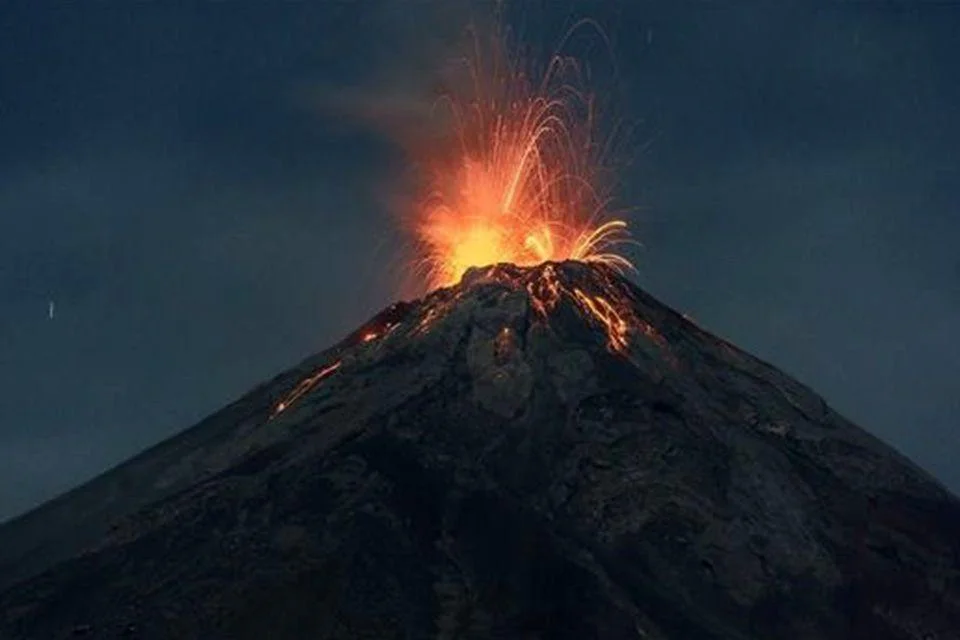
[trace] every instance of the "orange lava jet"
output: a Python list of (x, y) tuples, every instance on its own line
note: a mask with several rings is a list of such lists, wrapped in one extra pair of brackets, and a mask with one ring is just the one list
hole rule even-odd
[(473, 54), (466, 60), (462, 75), (434, 106), (433, 114), (451, 127), (448, 135), (442, 136), (438, 147), (414, 153), (426, 181), (426, 195), (420, 200), (408, 226), (413, 233), (420, 258), (415, 267), (431, 289), (456, 284), (468, 268), (508, 262), (522, 267), (567, 260), (604, 263), (619, 271), (633, 268), (630, 262), (616, 250), (630, 239), (625, 221), (609, 218), (610, 194), (604, 183), (603, 146), (595, 138), (595, 105), (593, 97), (583, 89), (585, 72), (576, 59), (555, 54), (542, 74), (528, 73), (518, 57), (506, 53), (506, 38), (495, 33), (484, 48), (481, 38), (473, 31)]

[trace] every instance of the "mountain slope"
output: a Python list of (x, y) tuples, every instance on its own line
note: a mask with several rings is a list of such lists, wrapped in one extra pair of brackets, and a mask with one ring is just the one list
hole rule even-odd
[(563, 263), (523, 269), (506, 265), (470, 271), (459, 285), (388, 309), (334, 347), (265, 385), (198, 426), (0, 530), (0, 585), (0, 638), (117, 637), (164, 638), (805, 638), (960, 638), (960, 502), (899, 454), (836, 414), (816, 395), (781, 372), (701, 330), (603, 266)]

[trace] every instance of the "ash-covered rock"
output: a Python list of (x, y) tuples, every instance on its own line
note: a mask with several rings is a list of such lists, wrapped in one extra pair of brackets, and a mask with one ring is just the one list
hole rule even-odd
[(960, 638), (960, 506), (956, 498), (899, 454), (831, 411), (819, 397), (789, 377), (703, 331), (605, 267), (564, 262), (525, 269), (505, 265), (469, 271), (460, 285), (387, 309), (337, 345), (257, 389), (210, 419), (0, 530), (0, 638), (401, 638), (890, 639)]

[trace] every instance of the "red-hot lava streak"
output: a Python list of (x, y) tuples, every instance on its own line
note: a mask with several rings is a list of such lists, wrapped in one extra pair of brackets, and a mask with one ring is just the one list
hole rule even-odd
[(302, 397), (314, 389), (325, 379), (334, 373), (341, 366), (342, 362), (338, 360), (332, 364), (324, 367), (315, 373), (304, 379), (282, 400), (275, 407), (271, 417), (274, 417), (284, 411)]
[(585, 89), (584, 68), (573, 58), (555, 54), (542, 74), (534, 75), (518, 55), (511, 55), (503, 29), (486, 40), (473, 31), (473, 53), (461, 66), (461, 75), (434, 106), (434, 116), (453, 130), (430, 149), (410, 149), (426, 181), (426, 193), (405, 222), (413, 234), (419, 256), (415, 266), (430, 289), (456, 284), (468, 268), (503, 263), (531, 266), (550, 261), (574, 260), (604, 263), (619, 271), (632, 268), (631, 262), (616, 250), (630, 239), (625, 221), (609, 217), (610, 194), (605, 178), (604, 149), (597, 137), (595, 100)]
[[(479, 269), (457, 286), (434, 291), (414, 305), (395, 305), (347, 338), (345, 349), (374, 349), (398, 330), (402, 341), (417, 339), (430, 332), (479, 287), (492, 285), (499, 288), (498, 297), (521, 291), (528, 299), (532, 322), (548, 328), (558, 313), (571, 309), (605, 336), (606, 347), (611, 353), (632, 361), (636, 353), (631, 351), (631, 342), (638, 336), (659, 348), (663, 357), (674, 367), (679, 366), (664, 338), (639, 313), (629, 284), (613, 269), (604, 265), (591, 266), (550, 263), (531, 267), (501, 264)], [(340, 359), (322, 367), (304, 379), (274, 407), (273, 417), (283, 412), (336, 372), (345, 361)], [(494, 339), (494, 349), (500, 359), (516, 346), (515, 337), (509, 328), (504, 328)]]
[(604, 269), (593, 269), (589, 278), (581, 282), (573, 282), (561, 276), (556, 265), (548, 264), (538, 268), (514, 271), (497, 266), (486, 269), (483, 275), (484, 279), (506, 285), (516, 289), (524, 289), (529, 297), (532, 309), (540, 320), (547, 324), (558, 305), (565, 301), (573, 305), (581, 315), (599, 327), (607, 337), (607, 346), (610, 351), (622, 355), (628, 355), (630, 334), (640, 333), (661, 348), (666, 346), (665, 341), (652, 326), (637, 314), (629, 293), (614, 272)]

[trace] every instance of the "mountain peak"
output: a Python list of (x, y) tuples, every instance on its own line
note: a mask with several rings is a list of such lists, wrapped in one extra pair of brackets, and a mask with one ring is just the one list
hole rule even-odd
[(960, 503), (901, 455), (832, 411), (815, 393), (771, 366), (700, 329), (605, 265), (565, 261), (524, 268), (506, 264), (469, 270), (459, 284), (389, 307), (336, 345), (267, 383), (192, 429), (0, 530), (0, 567), (18, 575), (19, 584), (0, 593), (0, 638), (60, 637), (77, 632), (101, 637), (374, 638), (390, 637), (735, 639), (796, 638), (956, 638), (960, 623)]

